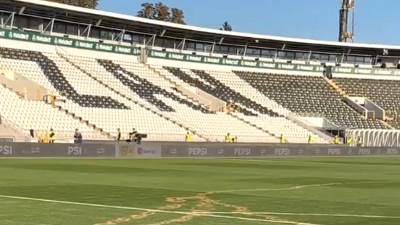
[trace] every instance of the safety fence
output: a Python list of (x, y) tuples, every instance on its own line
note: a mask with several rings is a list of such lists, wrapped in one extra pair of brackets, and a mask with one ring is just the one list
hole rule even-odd
[(301, 156), (341, 156), (396, 155), (400, 155), (400, 148), (381, 148), (350, 147), (343, 145), (317, 145), (295, 144), (248, 144), (200, 143), (166, 142), (145, 142), (140, 145), (123, 143), (92, 143), (78, 145), (76, 144), (49, 144), (27, 143), (0, 143), (0, 157), (58, 157), (62, 158), (66, 157), (115, 158), (180, 158), (185, 157), (194, 158), (198, 157), (202, 158), (237, 157), (278, 157)]

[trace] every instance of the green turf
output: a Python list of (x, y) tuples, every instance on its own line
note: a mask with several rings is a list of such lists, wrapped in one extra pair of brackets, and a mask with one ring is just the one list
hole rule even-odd
[[(156, 225), (179, 224), (191, 225), (216, 224), (220, 225), (299, 224), (349, 225), (393, 225), (400, 224), (400, 158), (362, 158), (350, 157), (348, 158), (303, 158), (252, 160), (231, 160), (227, 159), (209, 160), (192, 160), (186, 159), (156, 160), (49, 160), (8, 159), (0, 160), (0, 199), (0, 225)], [(108, 205), (112, 208), (85, 205), (79, 205), (22, 199), (5, 198), (4, 196), (14, 196), (83, 203)], [(113, 206), (122, 206), (138, 208), (161, 209), (167, 212), (143, 214), (140, 210), (117, 208)], [(361, 217), (356, 215), (378, 215), (384, 218)], [(194, 211), (203, 211), (201, 215), (190, 215)], [(190, 213), (177, 215), (176, 211)], [(341, 217), (332, 214), (347, 214)], [(293, 213), (289, 215), (282, 215), (278, 213)], [(177, 197), (167, 201), (168, 197)]]

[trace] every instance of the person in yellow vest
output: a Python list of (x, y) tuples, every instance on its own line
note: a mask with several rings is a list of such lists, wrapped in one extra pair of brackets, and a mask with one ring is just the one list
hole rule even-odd
[(333, 141), (333, 144), (340, 144), (339, 136), (337, 135), (336, 135)]
[(238, 141), (238, 137), (236, 136), (232, 138), (232, 143), (237, 143)]
[(38, 132), (37, 137), (38, 143), (43, 143), (43, 134), (39, 133)]
[(230, 134), (231, 133), (227, 133), (225, 136), (225, 140), (224, 138), (225, 143), (231, 143), (232, 142), (232, 138)]
[(285, 143), (285, 138), (283, 134), (281, 134), (280, 137), (280, 142), (281, 144)]
[(185, 134), (185, 142), (192, 142), (193, 141), (193, 137), (191, 133), (190, 132), (187, 132), (186, 136)]
[(56, 105), (55, 104), (56, 100), (56, 96), (55, 95), (51, 95), (51, 104), (54, 108)]
[(49, 136), (47, 132), (43, 133), (42, 132), (39, 136), (39, 143), (43, 143), (45, 144), (49, 143)]
[(347, 142), (348, 146), (353, 146), (353, 138), (351, 134), (347, 139)]
[(308, 144), (312, 144), (313, 140), (312, 136), (310, 133), (308, 136)]

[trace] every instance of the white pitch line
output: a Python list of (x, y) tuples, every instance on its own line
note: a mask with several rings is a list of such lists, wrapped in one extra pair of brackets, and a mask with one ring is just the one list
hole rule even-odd
[(170, 214), (191, 215), (205, 217), (217, 218), (226, 219), (230, 219), (248, 221), (266, 222), (273, 223), (287, 224), (298, 225), (318, 225), (320, 224), (304, 223), (296, 222), (281, 220), (274, 220), (254, 218), (240, 217), (236, 216), (218, 215), (214, 215), (213, 212), (204, 212), (200, 213), (196, 212), (172, 211), (156, 209), (153, 209), (134, 207), (119, 206), (87, 203), (76, 202), (66, 201), (62, 201), (45, 199), (25, 197), (16, 196), (0, 195), (0, 198), (23, 200), (42, 202), (60, 204), (76, 205), (92, 207), (107, 208), (117, 209), (130, 210), (145, 211), (150, 212)]
[(264, 188), (246, 189), (228, 190), (215, 191), (207, 192), (207, 194), (230, 193), (235, 192), (248, 192), (267, 191), (285, 191), (303, 189), (305, 188), (318, 187), (330, 186), (341, 185), (345, 183), (337, 183), (339, 182), (335, 183), (317, 184), (305, 185), (301, 185), (284, 188)]
[(310, 216), (333, 217), (344, 217), (367, 218), (396, 219), (400, 219), (400, 216), (393, 216), (371, 215), (347, 214), (337, 214), (303, 213), (295, 213), (273, 212), (208, 212), (195, 212), (173, 211), (154, 209), (134, 207), (119, 206), (87, 203), (54, 200), (35, 198), (15, 196), (1, 195), (0, 194), (0, 198), (14, 199), (21, 200), (25, 200), (50, 203), (61, 204), (75, 205), (92, 207), (107, 208), (127, 210), (133, 210), (160, 213), (170, 214), (191, 215), (218, 218), (229, 219), (233, 219), (251, 221), (255, 221), (277, 223), (289, 224), (300, 225), (318, 225), (316, 224), (303, 223), (288, 221), (283, 221), (252, 218), (223, 215), (220, 214), (243, 215), (278, 215), (301, 216)]
[(302, 185), (294, 186), (283, 188), (265, 188), (245, 189), (228, 190), (212, 191), (206, 193), (209, 194), (229, 193), (239, 192), (250, 192), (269, 191), (287, 191), (303, 189), (307, 188), (318, 187), (325, 187), (341, 185), (367, 184), (376, 184), (387, 183), (385, 182), (381, 182), (369, 181), (371, 182), (365, 181), (367, 182), (347, 182), (349, 183), (343, 182), (328, 183), (322, 184), (318, 184)]
[(293, 213), (287, 212), (289, 213), (279, 212), (211, 212), (214, 214), (231, 214), (252, 215), (278, 215), (299, 216), (314, 216), (319, 217), (317, 216), (326, 217), (347, 217), (366, 218), (370, 218), (395, 219), (400, 219), (400, 216), (392, 216), (372, 215), (352, 214), (335, 214), (315, 213)]

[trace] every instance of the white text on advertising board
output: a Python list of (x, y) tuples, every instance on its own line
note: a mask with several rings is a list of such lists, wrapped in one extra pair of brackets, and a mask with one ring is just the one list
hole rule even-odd
[(0, 145), (0, 155), (11, 155), (13, 154), (13, 150), (12, 146), (6, 145)]
[(235, 148), (234, 151), (234, 155), (239, 156), (247, 156), (251, 155), (251, 149), (249, 148)]
[(37, 35), (33, 35), (32, 38), (33, 41), (47, 43), (51, 43), (51, 38), (49, 37), (41, 36)]
[(206, 156), (208, 152), (207, 148), (189, 148), (188, 150), (188, 154), (191, 156)]
[(280, 156), (288, 156), (290, 155), (290, 151), (289, 149), (281, 148), (279, 149), (275, 149), (275, 155)]
[(27, 34), (19, 33), (15, 33), (11, 32), (10, 34), (11, 34), (13, 38), (24, 40), (29, 40), (29, 35)]
[(82, 148), (79, 146), (68, 146), (68, 149), (67, 154), (71, 156), (81, 156), (82, 154)]

